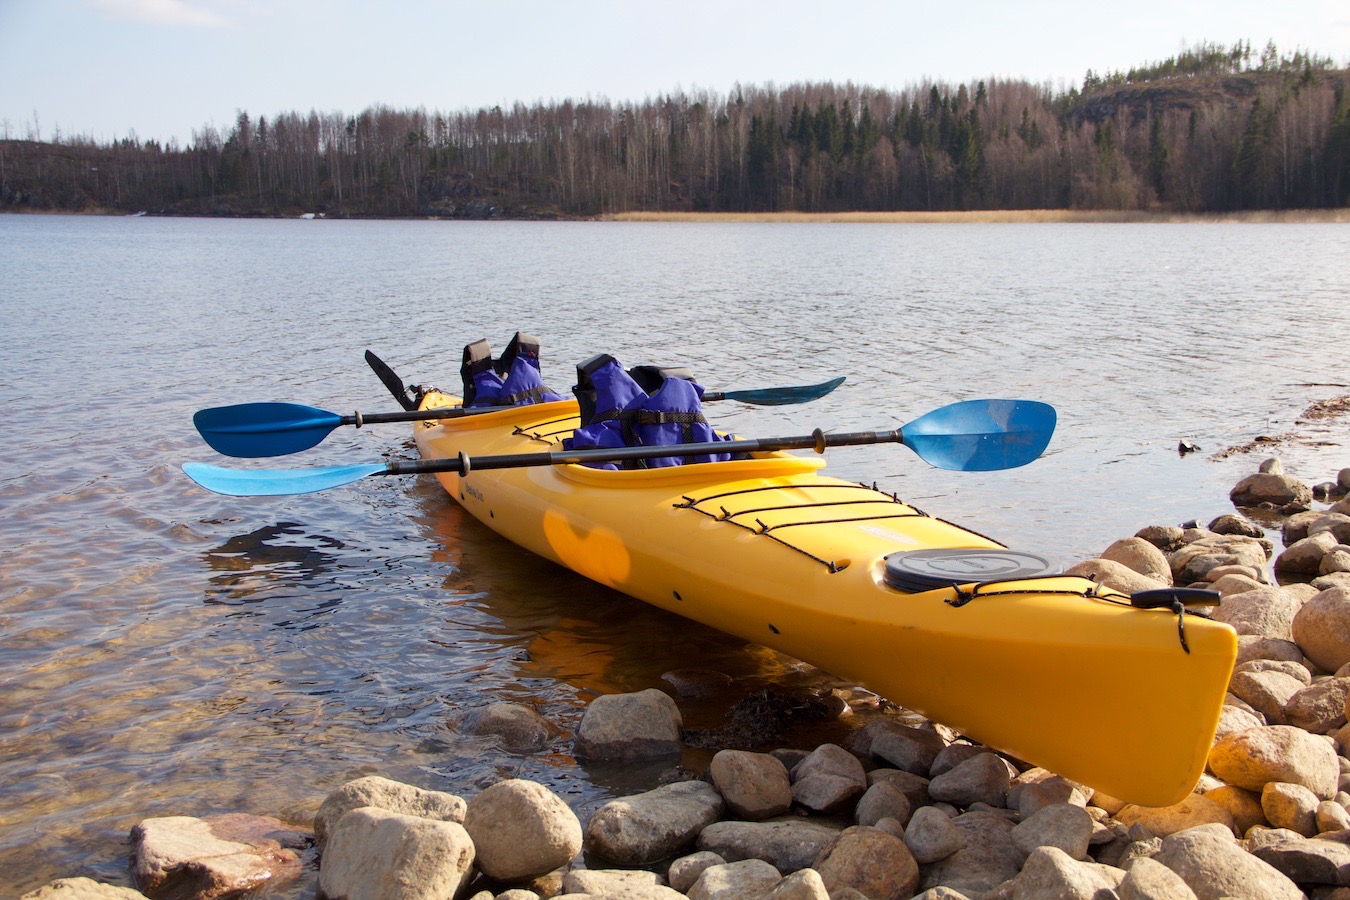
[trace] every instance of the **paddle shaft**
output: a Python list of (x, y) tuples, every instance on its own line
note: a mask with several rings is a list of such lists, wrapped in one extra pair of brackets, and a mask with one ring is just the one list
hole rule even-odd
[(827, 434), (818, 429), (810, 435), (762, 439), (739, 439), (724, 441), (655, 446), (607, 448), (469, 457), (462, 453), (455, 458), (387, 462), (384, 471), (373, 474), (397, 475), (453, 472), (463, 476), (476, 469), (498, 469), (597, 462), (616, 462), (664, 457), (679, 457), (723, 453), (743, 453), (803, 449), (812, 449), (819, 453), (830, 447), (897, 442), (903, 443), (902, 428), (893, 430)]

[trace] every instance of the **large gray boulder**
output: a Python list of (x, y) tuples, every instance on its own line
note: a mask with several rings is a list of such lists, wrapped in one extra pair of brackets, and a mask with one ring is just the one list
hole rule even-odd
[(655, 688), (634, 693), (603, 695), (590, 702), (578, 727), (574, 740), (574, 749), (578, 756), (593, 759), (620, 760), (659, 757), (679, 753), (682, 747), (681, 738), (682, 717), (673, 699)]
[(1265, 503), (1280, 507), (1293, 503), (1311, 503), (1312, 497), (1311, 487), (1288, 475), (1269, 473), (1255, 473), (1244, 478), (1230, 491), (1230, 500), (1235, 506), (1248, 508), (1257, 507)]
[(553, 733), (553, 728), (547, 720), (531, 707), (519, 703), (497, 702), (471, 710), (463, 716), (458, 727), (463, 734), (492, 739), (505, 750), (513, 752), (530, 752), (540, 750), (547, 746)]
[(523, 881), (548, 873), (568, 863), (582, 849), (582, 832), (580, 822), (567, 804), (542, 784), (522, 779), (509, 779), (492, 785), (470, 800), (463, 825), (474, 842), (477, 866), (492, 879), (509, 883)]
[(929, 793), (935, 801), (946, 802), (964, 808), (976, 803), (983, 803), (995, 807), (1004, 807), (1012, 776), (1006, 762), (996, 754), (986, 752), (967, 760), (950, 771), (935, 778), (930, 782)]
[(726, 808), (722, 797), (714, 787), (701, 781), (685, 781), (662, 786), (645, 793), (617, 799), (604, 804), (592, 814), (585, 827), (585, 845), (588, 850), (615, 863), (632, 866), (645, 865), (674, 855), (691, 845), (703, 830), (721, 818)]
[(793, 817), (763, 822), (717, 822), (702, 830), (697, 839), (697, 849), (715, 853), (730, 862), (754, 858), (766, 861), (782, 872), (791, 872), (812, 866), (819, 854), (836, 840), (843, 828), (818, 821)]

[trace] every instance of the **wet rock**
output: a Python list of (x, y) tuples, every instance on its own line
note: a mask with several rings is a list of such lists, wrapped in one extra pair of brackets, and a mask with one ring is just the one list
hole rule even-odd
[(845, 749), (835, 744), (822, 744), (794, 769), (791, 791), (793, 802), (815, 813), (827, 815), (850, 810), (867, 788), (866, 774), (860, 761)]
[(1101, 558), (1083, 561), (1066, 570), (1066, 574), (1089, 578), (1113, 589), (1129, 594), (1139, 591), (1160, 589), (1169, 586), (1171, 579), (1165, 581), (1142, 574), (1119, 562)]
[(1350, 677), (1324, 678), (1302, 689), (1290, 698), (1284, 709), (1284, 720), (1289, 724), (1317, 734), (1326, 734), (1347, 724), (1346, 712), (1347, 698), (1350, 693)]
[(1017, 898), (1090, 898), (1114, 896), (1125, 877), (1126, 873), (1116, 868), (1077, 860), (1058, 848), (1048, 846), (1035, 849), (1027, 859), (1026, 863), (1009, 886), (1009, 896)]
[(1048, 846), (1058, 848), (1076, 860), (1086, 859), (1094, 824), (1092, 818), (1083, 807), (1067, 803), (1061, 803), (1045, 807), (1012, 828), (1010, 836), (1015, 846), (1029, 856), (1037, 847)]
[(378, 776), (368, 776), (348, 782), (328, 795), (315, 816), (314, 829), (317, 846), (323, 851), (330, 828), (346, 813), (359, 807), (374, 807), (392, 812), (424, 818), (463, 823), (467, 805), (463, 799), (452, 794), (426, 790)]
[(1209, 530), (1217, 534), (1230, 535), (1238, 535), (1255, 538), (1264, 538), (1264, 530), (1249, 519), (1243, 516), (1235, 514), (1224, 514), (1213, 520), (1208, 526)]
[[(1331, 517), (1335, 518), (1336, 514), (1325, 511), (1313, 510), (1305, 512), (1298, 513), (1287, 518), (1281, 526), (1281, 538), (1284, 545), (1288, 547), (1307, 537), (1312, 527)], [(1350, 517), (1346, 517), (1349, 522)]]
[(951, 803), (959, 807), (967, 807), (974, 803), (981, 802), (997, 807), (1004, 807), (1012, 776), (1007, 763), (995, 754), (986, 752), (967, 760), (948, 772), (933, 779), (929, 786), (929, 793), (934, 800)]
[(590, 703), (578, 727), (575, 739), (575, 751), (580, 756), (592, 759), (635, 759), (677, 754), (681, 748), (680, 732), (682, 721), (678, 708), (669, 696), (654, 688), (635, 693), (602, 695)]
[(643, 865), (669, 857), (690, 846), (704, 829), (720, 819), (726, 809), (723, 799), (714, 787), (701, 781), (686, 781), (660, 787), (645, 793), (610, 801), (595, 811), (586, 824), (585, 845), (589, 851), (620, 865)]
[(1126, 826), (1140, 824), (1155, 836), (1163, 837), (1201, 825), (1212, 824), (1222, 825), (1232, 832), (1234, 825), (1233, 817), (1225, 807), (1202, 795), (1192, 794), (1173, 806), (1156, 808), (1128, 805), (1114, 817)]
[(662, 674), (661, 680), (670, 686), (677, 697), (694, 699), (707, 698), (728, 689), (732, 683), (732, 678), (724, 673), (708, 669), (689, 668), (670, 671)]
[(245, 892), (268, 882), (278, 882), (297, 876), (302, 868), (297, 850), (309, 845), (311, 836), (273, 818), (238, 814), (229, 814), (199, 818), (181, 816), (152, 818), (139, 822), (131, 831), (131, 872), (136, 887), (145, 894), (190, 896), (204, 900)]
[(508, 779), (488, 787), (468, 803), (464, 826), (474, 843), (477, 865), (488, 877), (508, 883), (522, 881), (547, 873), (567, 864), (582, 848), (582, 832), (580, 822), (566, 803), (542, 784), (521, 779)]
[(503, 749), (513, 752), (527, 752), (540, 750), (547, 746), (552, 735), (552, 728), (546, 719), (533, 709), (518, 703), (498, 702), (469, 711), (462, 719), (459, 726), (461, 732), (468, 735), (494, 738)]
[(1292, 623), (1292, 636), (1310, 660), (1326, 671), (1335, 671), (1350, 661), (1350, 588), (1332, 588), (1319, 592), (1301, 606)]
[(753, 858), (765, 860), (781, 871), (791, 872), (811, 866), (820, 853), (838, 837), (843, 828), (822, 822), (793, 817), (766, 822), (738, 822), (726, 821), (714, 823), (703, 830), (697, 838), (698, 850), (714, 852), (730, 862)]
[(1268, 458), (1261, 463), (1258, 467), (1258, 472), (1266, 474), (1281, 475), (1285, 475), (1286, 471), (1280, 459), (1276, 458)]
[(700, 851), (675, 860), (671, 865), (667, 874), (667, 880), (671, 888), (682, 893), (687, 893), (688, 889), (695, 883), (704, 870), (712, 866), (726, 864), (726, 860), (718, 854), (708, 851)]
[(1269, 864), (1247, 853), (1235, 839), (1203, 828), (1183, 831), (1165, 838), (1159, 851), (1153, 858), (1180, 876), (1199, 898), (1249, 898), (1253, 900), (1302, 900), (1303, 894), (1293, 882)]
[(145, 895), (134, 889), (100, 883), (85, 877), (59, 879), (51, 883), (21, 896), (19, 900), (145, 900)]
[(1148, 857), (1138, 857), (1131, 860), (1125, 868), (1125, 878), (1121, 881), (1117, 891), (1121, 900), (1196, 900), (1196, 895), (1181, 877), (1165, 866)]
[(903, 828), (909, 823), (913, 810), (909, 800), (902, 788), (897, 784), (885, 780), (869, 786), (858, 802), (855, 811), (855, 821), (860, 825), (871, 826), (886, 818), (895, 819)]
[(918, 865), (904, 841), (879, 829), (865, 826), (855, 826), (844, 830), (837, 840), (815, 861), (813, 868), (818, 872), (827, 890), (833, 895), (845, 887), (851, 887), (873, 900), (906, 900), (914, 895), (919, 876)]
[(969, 812), (954, 819), (953, 824), (961, 834), (962, 848), (955, 853), (926, 866), (921, 871), (920, 891), (945, 886), (972, 897), (982, 896), (1018, 874), (1025, 857), (1010, 838), (1012, 824), (1002, 816), (987, 812)]
[(726, 802), (727, 808), (734, 818), (756, 821), (771, 818), (787, 812), (793, 801), (792, 787), (787, 770), (783, 763), (771, 755), (734, 750), (721, 750), (712, 758), (709, 771), (713, 784)]
[(1331, 532), (1321, 532), (1307, 537), (1286, 548), (1276, 559), (1274, 564), (1277, 571), (1289, 573), (1320, 574), (1321, 559), (1340, 544)]
[(1321, 840), (1308, 840), (1283, 834), (1277, 840), (1253, 849), (1252, 855), (1272, 866), (1291, 880), (1301, 885), (1323, 885), (1350, 886), (1350, 847), (1335, 841)]
[(766, 896), (766, 900), (831, 900), (830, 895), (820, 874), (815, 869), (807, 868), (793, 873), (782, 879)]
[(860, 753), (880, 759), (901, 770), (926, 777), (938, 755), (947, 744), (935, 731), (907, 726), (890, 720), (875, 720), (858, 731), (850, 743), (851, 748)]
[(1253, 791), (1261, 791), (1268, 782), (1300, 783), (1322, 799), (1329, 799), (1336, 794), (1340, 769), (1333, 746), (1324, 738), (1311, 735), (1298, 728), (1278, 725), (1254, 729), (1229, 736), (1216, 743), (1209, 753), (1209, 767), (1212, 772), (1227, 783)]
[(688, 893), (689, 900), (748, 900), (765, 897), (781, 879), (781, 874), (774, 866), (760, 859), (748, 859), (710, 867), (702, 872)]
[(915, 860), (922, 866), (947, 858), (964, 847), (964, 836), (949, 816), (933, 807), (922, 807), (915, 812), (904, 832), (903, 838)]
[(1230, 491), (1230, 500), (1236, 507), (1257, 507), (1264, 503), (1282, 506), (1292, 503), (1310, 503), (1312, 499), (1311, 488), (1297, 479), (1283, 474), (1269, 473), (1257, 473), (1244, 478)]
[(367, 806), (346, 813), (332, 825), (318, 878), (321, 894), (333, 900), (395, 900), (434, 900), (453, 896), (468, 881), (475, 857), (475, 847), (464, 827), (456, 822), (401, 814)]
[(1292, 621), (1303, 604), (1295, 595), (1277, 587), (1265, 587), (1225, 597), (1219, 608), (1213, 611), (1212, 618), (1230, 625), (1241, 635), (1255, 635), (1287, 641), (1292, 640)]
[(1316, 814), (1320, 799), (1305, 786), (1272, 781), (1263, 788), (1261, 801), (1263, 812), (1267, 820), (1274, 828), (1291, 830), (1305, 837), (1317, 835)]

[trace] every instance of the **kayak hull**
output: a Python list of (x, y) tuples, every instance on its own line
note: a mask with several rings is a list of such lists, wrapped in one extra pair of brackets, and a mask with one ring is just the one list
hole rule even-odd
[[(1184, 650), (1176, 616), (1168, 610), (1135, 610), (1126, 597), (1074, 576), (1056, 576), (908, 593), (887, 585), (884, 566), (890, 553), (941, 548), (1000, 548), (991, 539), (930, 516), (881, 491), (822, 475), (822, 459), (764, 452), (745, 460), (623, 472), (565, 465), (437, 474), (440, 483), (470, 514), (507, 539), (590, 579), (682, 616), (789, 654), (963, 732), (971, 738), (1127, 801), (1154, 806), (1176, 803), (1192, 790), (1205, 766), (1237, 647), (1233, 629), (1200, 617), (1184, 616)], [(423, 421), (414, 426), (417, 448), (426, 459), (552, 450), (577, 424), (577, 406), (570, 399), (459, 419)], [(456, 398), (432, 393), (424, 406), (454, 405)]]

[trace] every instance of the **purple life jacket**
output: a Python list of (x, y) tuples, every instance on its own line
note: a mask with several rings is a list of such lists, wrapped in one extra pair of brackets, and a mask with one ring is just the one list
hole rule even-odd
[(485, 338), (465, 346), (461, 374), (464, 386), (463, 405), (467, 408), (527, 405), (564, 399), (560, 395), (548, 388), (542, 380), (539, 358), (540, 339), (518, 331), (501, 357), (494, 361), (488, 344)]
[[(574, 390), (579, 402), (581, 426), (563, 443), (566, 449), (611, 448), (630, 446), (666, 446), (683, 443), (723, 440), (708, 425), (701, 412), (702, 388), (692, 381), (686, 370), (659, 370), (652, 367), (640, 367), (627, 371), (609, 354), (601, 354), (578, 365), (578, 383)], [(727, 460), (728, 454), (704, 454), (694, 457), (662, 457), (627, 462), (626, 468), (668, 467), (686, 463)], [(595, 468), (620, 469), (617, 463), (595, 463)], [(640, 382), (654, 385), (650, 395)]]

